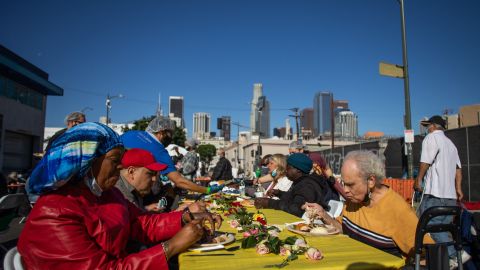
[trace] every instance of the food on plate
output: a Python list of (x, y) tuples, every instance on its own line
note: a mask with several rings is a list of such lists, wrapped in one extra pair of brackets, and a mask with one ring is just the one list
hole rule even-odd
[(244, 200), (240, 202), (241, 205), (245, 207), (254, 207), (254, 201), (252, 200)]
[(310, 231), (310, 227), (306, 224), (304, 223), (300, 223), (295, 225), (295, 229), (301, 231), (306, 232)]
[(319, 227), (315, 227), (310, 230), (310, 233), (315, 234), (328, 234), (329, 232), (329, 231), (326, 227), (320, 226)]
[(216, 243), (220, 243), (224, 242), (228, 240), (228, 234), (222, 234), (218, 236), (212, 239), (214, 240), (211, 242)]

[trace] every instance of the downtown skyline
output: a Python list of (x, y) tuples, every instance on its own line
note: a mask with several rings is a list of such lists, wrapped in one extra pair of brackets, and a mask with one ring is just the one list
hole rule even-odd
[[(147, 1), (140, 4), (122, 1), (74, 2), (51, 1), (33, 1), (7, 2), (2, 5), (7, 11), (0, 19), (0, 43), (51, 75), (50, 80), (66, 90), (63, 97), (48, 97), (46, 126), (63, 126), (63, 119), (69, 112), (86, 108), (87, 120), (96, 121), (105, 114), (106, 95), (122, 94), (126, 97), (112, 100), (111, 120), (117, 123), (128, 122), (155, 114), (159, 92), (162, 97), (162, 108), (168, 110), (168, 96), (184, 96), (185, 125), (191, 137), (193, 112), (209, 112), (212, 119), (231, 115), (231, 121), (248, 126), (253, 83), (262, 83), (264, 94), (270, 102), (270, 132), (276, 127), (283, 127), (292, 107), (312, 108), (315, 92), (331, 91), (335, 100), (349, 100), (351, 110), (358, 115), (359, 135), (372, 130), (400, 136), (403, 132), (404, 97), (402, 80), (380, 76), (377, 65), (381, 61), (402, 65), (399, 6), (397, 1), (370, 0), (366, 1), (185, 1), (181, 3), (164, 1)], [(480, 37), (476, 33), (480, 23), (480, 2), (471, 0), (451, 1), (406, 1), (405, 5), (412, 115), (412, 125), (418, 135), (418, 122), (423, 117), (441, 113), (446, 109), (458, 110), (460, 106), (480, 103), (479, 79)]]

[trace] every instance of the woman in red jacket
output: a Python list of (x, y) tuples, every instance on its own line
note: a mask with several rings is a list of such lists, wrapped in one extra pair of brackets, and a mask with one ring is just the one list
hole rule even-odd
[[(201, 225), (206, 218), (218, 227), (221, 221), (219, 216), (212, 217), (209, 213), (196, 213), (191, 221), (189, 212), (176, 212), (164, 214), (143, 214), (121, 194), (114, 186), (119, 177), (120, 163), (123, 152), (123, 146), (117, 134), (107, 126), (96, 123), (84, 123), (73, 128), (57, 139), (33, 172), (26, 187), (30, 197), (40, 196), (29, 216), (18, 242), (18, 248), (26, 269), (168, 269), (167, 260), (171, 257), (185, 250), (203, 236), (204, 230)], [(137, 253), (127, 254), (125, 247), (130, 238), (153, 246)]]

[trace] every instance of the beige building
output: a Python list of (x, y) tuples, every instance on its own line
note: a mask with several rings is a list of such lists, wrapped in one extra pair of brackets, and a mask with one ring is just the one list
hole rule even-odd
[[(239, 144), (236, 142), (226, 147), (226, 151), (225, 155), (227, 159), (231, 161), (233, 168), (238, 168), (240, 167), (245, 170), (247, 177), (251, 177), (255, 163), (255, 154), (257, 150), (258, 142), (258, 136), (250, 136), (250, 132), (242, 132), (240, 136)], [(271, 138), (267, 139), (261, 139), (260, 144), (262, 148), (262, 156), (269, 154), (274, 154), (278, 153), (288, 155), (288, 147), (292, 140), (275, 139)], [(330, 149), (331, 141), (329, 140), (324, 140), (320, 141), (316, 139), (305, 141), (304, 139), (303, 143), (306, 144), (308, 150), (313, 152)], [(335, 146), (355, 144), (357, 142), (347, 141), (335, 141)]]
[(460, 127), (466, 127), (471, 126), (480, 125), (480, 104), (475, 104), (473, 105), (469, 105), (461, 107), (460, 106), (459, 115), (459, 123)]

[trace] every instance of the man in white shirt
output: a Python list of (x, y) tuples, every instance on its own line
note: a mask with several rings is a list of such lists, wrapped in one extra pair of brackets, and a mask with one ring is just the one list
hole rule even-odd
[[(463, 194), (461, 184), (462, 179), (461, 164), (458, 154), (457, 149), (450, 139), (444, 135), (445, 125), (445, 120), (440, 116), (436, 115), (425, 121), (420, 123), (428, 128), (428, 135), (423, 139), (419, 173), (415, 182), (415, 190), (425, 192), (418, 210), (419, 217), (429, 208), (435, 206), (454, 206), (463, 198)], [(452, 240), (449, 233), (432, 233), (431, 236), (437, 242), (448, 242)], [(429, 224), (452, 223), (452, 216), (440, 216), (433, 219)], [(455, 250), (451, 244), (448, 248), (449, 258), (455, 258), (456, 254)], [(422, 179), (425, 182), (422, 189)]]

